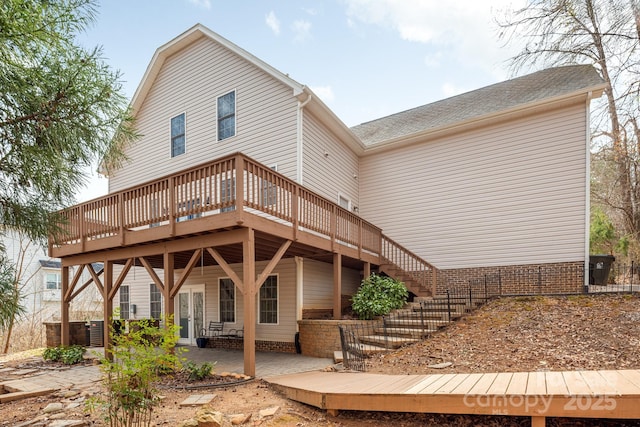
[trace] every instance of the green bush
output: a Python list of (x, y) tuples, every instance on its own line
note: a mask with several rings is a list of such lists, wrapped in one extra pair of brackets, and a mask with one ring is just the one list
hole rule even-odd
[(374, 273), (367, 278), (363, 280), (356, 294), (352, 299), (352, 310), (363, 320), (370, 320), (377, 316), (387, 315), (391, 310), (402, 308), (408, 297), (408, 292), (404, 284), (392, 278), (378, 275)]
[(184, 366), (185, 371), (188, 373), (188, 381), (197, 381), (202, 380), (208, 377), (212, 374), (214, 365), (210, 363), (206, 362), (199, 366), (192, 362), (187, 362)]
[(83, 357), (87, 349), (78, 345), (74, 345), (72, 346), (60, 346), (56, 347), (48, 348), (43, 352), (43, 359), (48, 360), (61, 362), (67, 365), (71, 365), (79, 363), (83, 361)]
[(182, 360), (179, 356), (184, 349), (174, 347), (178, 339), (178, 326), (174, 324), (173, 317), (164, 318), (165, 327), (161, 328), (157, 327), (147, 320), (142, 320), (126, 334), (114, 335), (112, 327), (113, 347), (109, 350), (113, 360), (102, 358), (101, 368), (104, 374), (102, 382), (106, 389), (105, 393), (92, 399), (88, 403), (89, 410), (102, 412), (110, 427), (134, 427), (149, 426), (152, 421), (152, 410), (160, 402), (157, 383), (161, 374), (175, 371), (181, 367)]

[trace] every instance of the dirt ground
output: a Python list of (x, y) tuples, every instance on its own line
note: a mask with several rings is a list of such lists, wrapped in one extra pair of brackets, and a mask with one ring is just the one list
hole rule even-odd
[[(527, 297), (495, 300), (423, 342), (371, 359), (368, 368), (370, 372), (397, 374), (413, 374), (438, 373), (597, 369), (640, 369), (640, 298), (634, 296), (599, 295), (567, 297)], [(164, 398), (154, 414), (153, 426), (174, 426), (194, 416), (196, 409), (192, 407), (180, 407), (179, 403), (193, 393), (211, 393), (216, 395), (210, 406), (226, 415), (244, 414), (247, 419), (245, 426), (333, 426), (356, 427), (385, 425), (404, 426), (529, 426), (529, 418), (456, 416), (344, 411), (333, 417), (320, 410), (285, 399), (259, 379), (244, 384), (193, 390), (181, 390), (164, 386), (158, 391)], [(14, 426), (41, 413), (46, 405), (61, 399), (59, 394), (0, 404), (0, 426)], [(548, 426), (589, 426), (640, 425), (640, 421), (547, 419)], [(85, 419), (85, 425), (98, 426), (106, 425), (99, 414), (88, 414), (81, 405), (75, 410), (73, 419)], [(436, 370), (426, 366), (442, 362), (452, 362), (452, 367)], [(280, 408), (273, 416), (261, 417), (259, 411), (274, 407)], [(4, 366), (20, 366), (21, 360), (5, 362)]]

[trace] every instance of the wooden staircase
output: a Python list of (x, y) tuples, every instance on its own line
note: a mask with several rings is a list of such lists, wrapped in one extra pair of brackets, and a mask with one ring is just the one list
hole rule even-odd
[(404, 283), (408, 290), (415, 295), (419, 297), (425, 297), (435, 295), (437, 279), (437, 268), (396, 242), (382, 234), (382, 240), (381, 263), (379, 267), (379, 271)]

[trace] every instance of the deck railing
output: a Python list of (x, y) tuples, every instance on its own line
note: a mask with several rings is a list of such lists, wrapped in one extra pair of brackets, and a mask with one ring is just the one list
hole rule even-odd
[(52, 239), (52, 245), (63, 246), (117, 236), (123, 236), (127, 232), (162, 226), (168, 226), (175, 230), (175, 223), (218, 213), (247, 211), (292, 226), (297, 230), (303, 230), (330, 239), (338, 244), (347, 245), (378, 256), (381, 251), (381, 230), (348, 210), (309, 190), (271, 169), (241, 154), (236, 154), (191, 169), (71, 207), (62, 212), (63, 219), (62, 233)]
[(418, 284), (421, 290), (430, 290), (434, 295), (437, 279), (436, 274), (437, 268), (431, 264), (401, 245), (384, 235), (382, 235), (382, 251), (381, 256), (383, 264), (390, 264), (399, 270), (403, 271), (407, 278)]

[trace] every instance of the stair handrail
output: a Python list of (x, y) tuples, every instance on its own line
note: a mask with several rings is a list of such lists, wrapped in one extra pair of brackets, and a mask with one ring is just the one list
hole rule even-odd
[[(380, 235), (382, 240), (381, 255), (383, 262), (391, 264), (405, 272), (415, 279), (419, 283), (421, 288), (431, 288), (432, 295), (436, 295), (437, 273), (437, 268), (432, 264), (422, 258), (384, 234)], [(430, 277), (428, 283), (427, 282), (427, 277)]]

